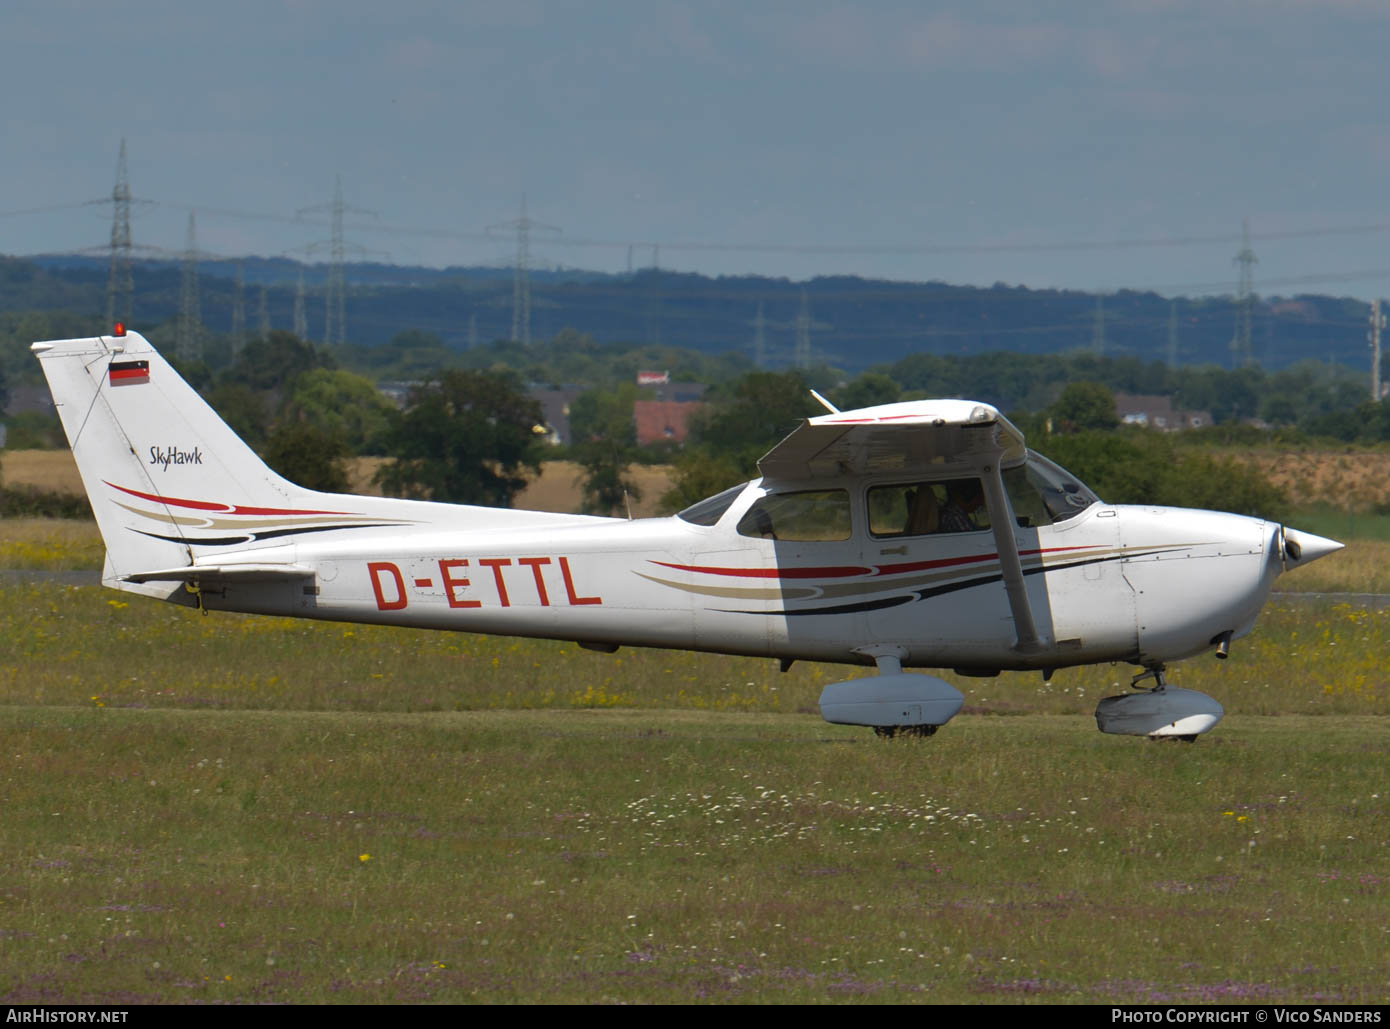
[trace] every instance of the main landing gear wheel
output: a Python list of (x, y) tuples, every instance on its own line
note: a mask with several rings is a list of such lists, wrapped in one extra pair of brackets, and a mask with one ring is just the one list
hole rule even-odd
[(940, 726), (934, 725), (889, 725), (873, 727), (876, 735), (882, 738), (890, 739), (899, 736), (910, 738), (927, 738), (933, 736)]

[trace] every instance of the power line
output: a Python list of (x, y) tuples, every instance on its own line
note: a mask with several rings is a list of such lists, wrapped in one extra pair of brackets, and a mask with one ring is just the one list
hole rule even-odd
[(652, 259), (647, 312), (647, 325), (646, 342), (650, 345), (659, 345), (661, 341), (662, 305), (660, 258), (659, 244), (652, 244)]
[(1240, 278), (1236, 302), (1236, 331), (1231, 344), (1234, 364), (1238, 366), (1255, 363), (1252, 338), (1252, 321), (1254, 297), (1253, 290), (1253, 267), (1258, 261), (1250, 244), (1248, 218), (1242, 222), (1242, 247), (1232, 260), (1240, 269)]
[(186, 246), (182, 268), (177, 344), (177, 351), (182, 360), (190, 363), (200, 360), (202, 356), (202, 330), (200, 308), (195, 214), (190, 212), (188, 221)]
[(239, 354), (245, 345), (246, 323), (245, 315), (243, 263), (239, 260), (236, 264), (233, 295), (231, 335), (232, 350), (234, 355)]
[(526, 215), (526, 196), (522, 195), (519, 219), (488, 226), (487, 232), (497, 229), (516, 229), (516, 255), (514, 269), (512, 335), (513, 341), (529, 345), (531, 320), (530, 283), (530, 233), (535, 230), (561, 233), (559, 228), (534, 221)]
[[(706, 251), (784, 253), (832, 255), (902, 256), (940, 254), (979, 254), (1142, 249), (1244, 243), (1242, 233), (1223, 233), (1141, 237), (1125, 237), (1097, 240), (1054, 240), (969, 244), (891, 243), (827, 244), (768, 241), (663, 241), (659, 244), (669, 250), (702, 252)], [(1335, 236), (1364, 235), (1390, 232), (1390, 221), (1347, 225), (1333, 225), (1261, 232), (1248, 237), (1255, 242)], [(494, 241), (495, 235), (433, 227), (386, 223), (349, 223), (347, 230), (473, 242)], [(553, 241), (555, 246), (587, 248), (651, 248), (653, 241), (579, 236), (569, 236)], [(302, 221), (288, 216), (235, 209), (197, 206), (200, 215), (286, 223)], [(170, 202), (161, 205), (182, 210), (193, 210), (193, 205)]]
[(78, 201), (5, 211), (0, 211), (0, 218), (14, 217), (33, 214), (48, 213), (75, 209), (90, 206), (97, 203), (106, 203), (107, 199), (96, 201)]
[(133, 275), (131, 265), (132, 242), (130, 221), (131, 207), (131, 193), (127, 166), (126, 143), (122, 137), (117, 166), (116, 181), (111, 198), (113, 217), (110, 244), (111, 255), (108, 282), (107, 325), (113, 325), (118, 321), (127, 322), (131, 320), (133, 305)]
[(293, 331), (295, 336), (302, 341), (308, 341), (308, 336), (306, 306), (306, 291), (304, 271), (300, 268), (293, 309)]
[[(344, 214), (348, 211), (375, 216), (374, 212), (345, 205), (342, 193), (341, 174), (335, 176), (333, 199), (330, 204), (301, 209), (300, 213), (326, 211), (330, 214), (330, 240), (317, 242), (306, 246), (305, 253), (311, 253), (327, 246), (330, 256), (330, 265), (325, 287), (325, 326), (324, 341), (326, 345), (342, 345), (345, 341), (345, 300), (346, 286), (344, 269), (346, 252), (349, 247), (344, 238)], [(353, 243), (352, 250), (366, 252)]]

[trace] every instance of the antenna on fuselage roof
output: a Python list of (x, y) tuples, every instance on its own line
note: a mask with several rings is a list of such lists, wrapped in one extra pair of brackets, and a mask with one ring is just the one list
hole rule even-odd
[(840, 409), (835, 406), (824, 397), (820, 393), (814, 389), (810, 389), (809, 392), (819, 403), (827, 409), (829, 413), (840, 413)]

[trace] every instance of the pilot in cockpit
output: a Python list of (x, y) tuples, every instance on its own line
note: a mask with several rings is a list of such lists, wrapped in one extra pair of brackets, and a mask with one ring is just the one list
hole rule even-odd
[(947, 483), (948, 503), (939, 511), (939, 532), (972, 532), (981, 529), (974, 515), (985, 503), (980, 479), (973, 479), (953, 480)]

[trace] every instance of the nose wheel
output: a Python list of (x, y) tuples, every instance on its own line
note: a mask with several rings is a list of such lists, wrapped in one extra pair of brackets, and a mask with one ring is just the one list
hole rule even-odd
[[(1178, 739), (1189, 743), (1215, 726), (1224, 714), (1223, 707), (1213, 698), (1197, 691), (1167, 686), (1163, 665), (1154, 665), (1132, 679), (1131, 688), (1134, 692), (1102, 699), (1097, 706), (1095, 714), (1098, 727), (1102, 732), (1123, 735), (1146, 736), (1152, 739)], [(1146, 688), (1140, 686), (1147, 679), (1153, 679), (1153, 686)]]

